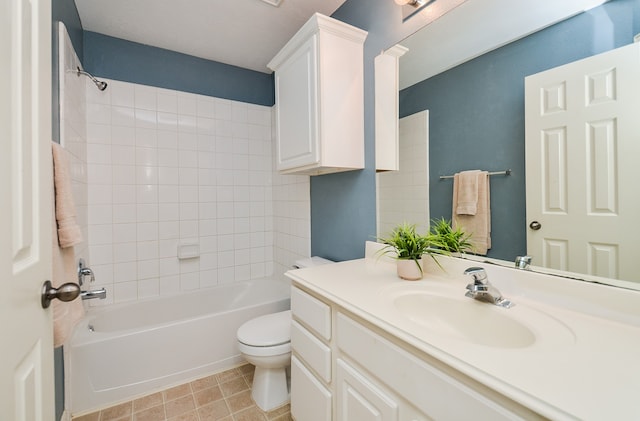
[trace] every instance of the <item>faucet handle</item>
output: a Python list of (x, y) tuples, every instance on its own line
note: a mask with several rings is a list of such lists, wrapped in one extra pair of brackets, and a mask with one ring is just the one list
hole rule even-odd
[(84, 283), (84, 277), (86, 276), (90, 276), (90, 282), (94, 282), (95, 280), (95, 276), (91, 268), (87, 267), (85, 262), (83, 258), (80, 258), (78, 264), (78, 268), (77, 272), (78, 276), (78, 283), (81, 287)]
[(487, 275), (484, 268), (478, 267), (470, 267), (465, 270), (464, 273), (465, 276), (470, 276), (473, 280), (474, 284), (479, 284), (484, 285), (488, 283), (487, 279)]
[(515, 264), (516, 268), (523, 269), (529, 269), (529, 267), (532, 261), (532, 257), (527, 255), (523, 256), (517, 256), (515, 260)]

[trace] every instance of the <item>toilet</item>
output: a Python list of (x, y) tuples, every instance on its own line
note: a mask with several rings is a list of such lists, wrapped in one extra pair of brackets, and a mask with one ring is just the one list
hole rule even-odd
[[(290, 394), (287, 378), (287, 371), (291, 362), (291, 310), (264, 315), (245, 322), (237, 331), (238, 348), (245, 360), (254, 365), (255, 369), (252, 388), (252, 397), (258, 407), (265, 411), (271, 410), (288, 402)], [(297, 261), (294, 268), (302, 268), (331, 263), (329, 260), (318, 257), (314, 257)]]

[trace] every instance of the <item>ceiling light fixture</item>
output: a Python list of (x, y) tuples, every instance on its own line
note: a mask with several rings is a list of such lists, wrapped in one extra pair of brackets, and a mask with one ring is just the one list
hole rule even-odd
[(394, 0), (396, 4), (400, 5), (402, 8), (403, 17), (403, 21), (405, 21), (412, 16), (420, 11), (428, 5), (434, 2), (436, 0)]

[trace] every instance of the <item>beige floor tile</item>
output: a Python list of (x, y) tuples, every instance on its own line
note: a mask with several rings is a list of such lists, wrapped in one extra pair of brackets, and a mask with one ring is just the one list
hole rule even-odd
[(165, 403), (165, 410), (167, 418), (171, 418), (195, 410), (195, 404), (194, 400), (193, 395), (190, 394), (179, 398)]
[(166, 419), (165, 412), (165, 407), (163, 404), (149, 408), (133, 414), (133, 421), (158, 421)]
[(284, 405), (266, 413), (262, 411), (256, 406), (251, 397), (251, 383), (253, 378), (254, 366), (248, 364), (175, 387), (97, 412), (73, 418), (73, 421), (235, 421), (292, 421), (290, 414), (290, 405)]
[(238, 367), (238, 369), (242, 375), (248, 375), (249, 373), (253, 373), (255, 369), (255, 366), (251, 364), (245, 364), (245, 365)]
[(233, 379), (226, 382), (220, 383), (220, 388), (224, 397), (228, 397), (230, 396), (249, 389), (249, 386), (243, 377), (237, 377)]
[(198, 421), (198, 417), (197, 412), (194, 410), (187, 413), (182, 414), (176, 417), (170, 418), (167, 420), (172, 421)]
[(191, 387), (194, 392), (200, 391), (201, 390), (210, 388), (217, 385), (218, 383), (217, 379), (215, 375), (205, 377), (191, 382)]
[(132, 413), (132, 402), (127, 402), (122, 404), (121, 404), (102, 410), (100, 416), (100, 421), (114, 421), (118, 420), (122, 418), (130, 417)]
[(217, 379), (219, 383), (227, 382), (228, 381), (236, 378), (240, 376), (241, 374), (237, 368), (233, 368), (216, 374)]
[(164, 402), (170, 401), (186, 395), (191, 394), (191, 388), (189, 384), (185, 384), (170, 388), (170, 389), (163, 391)]
[(203, 406), (215, 401), (222, 399), (223, 397), (220, 387), (216, 385), (216, 386), (211, 388), (202, 390), (198, 392), (194, 392), (194, 396), (197, 407)]
[(218, 421), (230, 415), (229, 408), (224, 400), (219, 400), (207, 405), (202, 407), (198, 409), (199, 416), (201, 421)]
[(99, 421), (100, 415), (100, 411), (92, 413), (73, 418), (74, 421)]
[(251, 392), (248, 390), (244, 391), (226, 398), (227, 403), (232, 414), (255, 405), (251, 397)]
[(293, 418), (292, 418), (290, 413), (286, 413), (288, 414), (281, 415), (275, 418), (267, 418), (271, 421), (293, 421)]
[(267, 418), (270, 420), (276, 419), (282, 415), (290, 413), (290, 404), (287, 404), (280, 407), (279, 407), (267, 412)]
[(161, 392), (159, 392), (137, 399), (133, 401), (133, 411), (134, 413), (163, 404), (163, 396)]
[(233, 416), (234, 421), (266, 421), (267, 419), (261, 410), (254, 406), (251, 407), (238, 413), (234, 413)]

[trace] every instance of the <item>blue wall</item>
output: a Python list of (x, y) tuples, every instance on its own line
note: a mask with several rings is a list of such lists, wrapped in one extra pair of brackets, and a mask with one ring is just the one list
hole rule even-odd
[(246, 69), (167, 50), (120, 39), (88, 31), (84, 31), (84, 58), (83, 63), (86, 70), (95, 76), (194, 93), (268, 106), (274, 105), (275, 98), (273, 75)]
[(369, 32), (364, 47), (364, 120), (365, 142), (365, 170), (355, 171), (311, 177), (311, 251), (313, 255), (318, 255), (337, 261), (358, 258), (364, 256), (364, 241), (376, 239), (376, 215), (374, 131), (374, 57), (424, 25), (424, 18), (417, 16), (402, 24), (401, 9), (391, 0), (348, 0), (331, 16)]
[(614, 0), (608, 3), (505, 46), (403, 90), (400, 94), (400, 115), (405, 116), (428, 108), (430, 114), (430, 196), (432, 217), (451, 218), (452, 180), (438, 180), (439, 175), (449, 175), (464, 169), (513, 170), (513, 175), (506, 177), (495, 176), (491, 178), (492, 224), (492, 248), (488, 256), (509, 260), (526, 253), (524, 118), (524, 77), (548, 69), (631, 43), (634, 35), (640, 32), (640, 0)]

